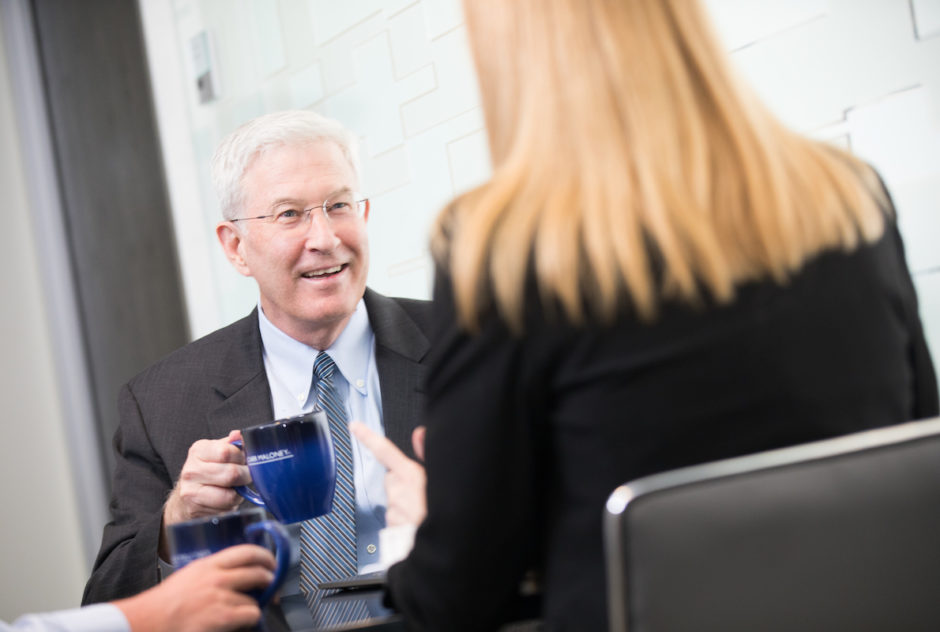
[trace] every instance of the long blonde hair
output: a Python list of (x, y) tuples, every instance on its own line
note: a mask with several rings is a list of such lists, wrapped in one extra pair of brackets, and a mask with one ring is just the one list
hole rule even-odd
[(736, 283), (766, 276), (782, 282), (816, 252), (835, 247), (850, 250), (881, 235), (885, 224), (874, 174), (849, 155), (786, 130), (735, 78), (727, 57), (696, 0), (464, 0), (465, 15), (479, 79), (493, 165), (492, 180), (462, 196), (438, 218), (431, 247), (452, 273), (460, 322), (474, 329), (482, 310), (492, 304), (517, 331), (522, 324), (525, 276), (532, 269), (542, 295), (556, 300), (575, 323), (591, 315), (612, 318), (626, 294), (639, 317), (652, 320), (664, 296), (696, 302), (703, 288), (719, 301), (732, 301)]

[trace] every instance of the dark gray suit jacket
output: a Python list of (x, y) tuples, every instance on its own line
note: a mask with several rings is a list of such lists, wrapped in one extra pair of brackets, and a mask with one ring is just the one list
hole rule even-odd
[[(105, 527), (101, 547), (83, 596), (83, 605), (131, 596), (158, 583), (158, 548), (164, 502), (175, 485), (191, 445), (197, 440), (223, 438), (232, 430), (270, 421), (274, 412), (263, 362), (257, 311), (174, 352), (129, 381), (119, 393), (120, 424), (113, 440), (117, 458), (110, 506), (112, 519)], [(385, 297), (367, 289), (364, 299), (375, 338), (376, 362), (380, 380), (386, 436), (405, 452), (412, 455), (410, 436), (423, 410), (424, 363), (430, 345), (426, 333), (429, 313), (428, 302)]]

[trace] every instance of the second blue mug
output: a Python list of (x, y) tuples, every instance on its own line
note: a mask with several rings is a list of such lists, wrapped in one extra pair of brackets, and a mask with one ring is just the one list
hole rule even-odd
[(273, 581), (264, 591), (251, 592), (261, 607), (265, 606), (286, 578), (290, 566), (291, 544), (288, 534), (284, 527), (275, 521), (266, 520), (263, 510), (252, 509), (199, 518), (168, 526), (168, 533), (172, 566), (180, 568), (197, 559), (210, 555), (228, 547), (243, 544), (255, 544), (267, 546), (269, 537), (273, 546), (277, 564)]
[(235, 488), (242, 496), (272, 513), (277, 519), (286, 524), (298, 522), (326, 514), (331, 510), (336, 476), (335, 458), (326, 415), (322, 409), (305, 414), (243, 429), (241, 446), (244, 451), (255, 489), (243, 486)]

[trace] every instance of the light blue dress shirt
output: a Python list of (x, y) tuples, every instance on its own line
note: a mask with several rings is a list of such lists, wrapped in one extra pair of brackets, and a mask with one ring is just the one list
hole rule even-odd
[(130, 626), (122, 612), (115, 606), (108, 604), (97, 604), (81, 608), (45, 613), (24, 615), (11, 624), (0, 622), (0, 632), (130, 632)]
[[(378, 372), (376, 367), (374, 337), (364, 303), (361, 299), (349, 322), (332, 346), (325, 350), (335, 362), (337, 369), (333, 377), (334, 387), (345, 402), (348, 419), (361, 421), (374, 431), (384, 436), (384, 430)], [(263, 357), (276, 418), (290, 417), (311, 411), (316, 404), (313, 364), (319, 351), (288, 336), (270, 322), (259, 307), (259, 321), (263, 350)], [(379, 532), (385, 525), (386, 495), (384, 485), (385, 468), (368, 450), (361, 447), (354, 437), (352, 441), (357, 508), (357, 556), (359, 573), (380, 569)]]

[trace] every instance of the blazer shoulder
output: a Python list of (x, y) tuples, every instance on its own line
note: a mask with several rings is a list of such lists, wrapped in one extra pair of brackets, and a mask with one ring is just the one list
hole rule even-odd
[(431, 301), (427, 300), (404, 298), (393, 297), (392, 300), (399, 304), (408, 315), (422, 330), (426, 332), (430, 326), (431, 320)]
[(186, 380), (188, 375), (202, 377), (217, 371), (225, 371), (228, 364), (232, 362), (233, 357), (242, 358), (252, 364), (255, 356), (258, 363), (262, 363), (261, 355), (260, 334), (258, 327), (257, 309), (247, 316), (185, 345), (173, 351), (145, 369), (129, 380), (131, 386), (172, 376), (177, 381)]
[(417, 299), (397, 298), (387, 297), (367, 288), (364, 298), (371, 325), (376, 338), (376, 344), (419, 362), (425, 356), (430, 347), (428, 333), (431, 323), (430, 302)]

